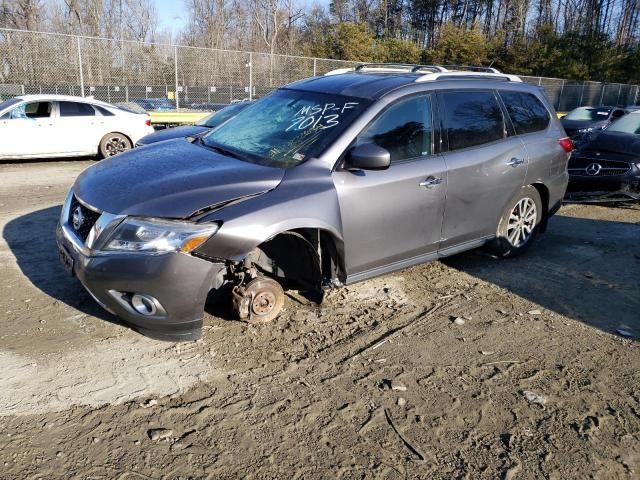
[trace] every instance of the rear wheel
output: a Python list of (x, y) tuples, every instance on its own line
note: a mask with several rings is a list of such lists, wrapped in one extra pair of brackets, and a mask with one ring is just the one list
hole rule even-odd
[(131, 149), (132, 147), (131, 141), (124, 135), (119, 133), (114, 132), (108, 134), (103, 137), (99, 145), (99, 152), (102, 158), (108, 158)]
[(495, 239), (489, 245), (489, 250), (500, 257), (509, 258), (517, 256), (525, 252), (530, 246), (537, 233), (538, 228), (543, 218), (542, 203), (538, 191), (533, 187), (527, 186), (509, 203), (503, 214), (498, 226)]

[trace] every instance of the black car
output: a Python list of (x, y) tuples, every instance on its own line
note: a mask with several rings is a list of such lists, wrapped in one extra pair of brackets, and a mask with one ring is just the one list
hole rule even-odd
[(592, 134), (587, 142), (572, 154), (568, 166), (570, 177), (568, 191), (569, 198), (577, 198), (585, 194), (591, 197), (597, 195), (607, 198), (617, 198), (640, 199), (640, 110), (629, 114), (618, 120), (602, 131)]
[(146, 136), (142, 138), (136, 143), (136, 147), (142, 146), (162, 141), (178, 138), (182, 138), (201, 134), (215, 128), (236, 115), (253, 102), (243, 102), (229, 105), (207, 116), (199, 121), (194, 125), (182, 126), (160, 130)]
[(612, 122), (625, 115), (625, 110), (621, 108), (606, 106), (600, 106), (596, 107), (580, 107), (571, 111), (560, 120), (568, 136), (575, 141), (582, 141), (585, 134), (604, 129)]

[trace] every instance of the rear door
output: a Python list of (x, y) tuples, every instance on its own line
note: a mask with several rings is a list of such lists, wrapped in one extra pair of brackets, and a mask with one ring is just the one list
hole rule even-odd
[(432, 97), (426, 94), (398, 100), (382, 111), (370, 125), (363, 130), (354, 144), (374, 143), (387, 149), (391, 155), (391, 166), (385, 171), (355, 171), (337, 170), (333, 175), (339, 199), (342, 220), (348, 281), (355, 281), (381, 272), (386, 266), (397, 267), (404, 262), (408, 264), (419, 262), (431, 253), (435, 255), (440, 238), (446, 183), (446, 174), (443, 157), (433, 151)]
[(532, 184), (538, 182), (543, 183), (549, 186), (549, 180), (566, 174), (567, 166), (567, 154), (558, 144), (557, 140), (562, 134), (558, 134), (557, 130), (549, 128), (552, 119), (551, 114), (538, 97), (529, 92), (518, 91), (500, 90), (499, 94), (504, 104), (516, 133), (523, 142), (528, 154), (529, 162), (525, 184)]
[(97, 121), (96, 112), (92, 105), (83, 102), (67, 101), (59, 101), (57, 104), (57, 115), (54, 122), (54, 127), (56, 134), (57, 142), (56, 146), (58, 153), (77, 154), (92, 154), (97, 152), (98, 144), (100, 140), (99, 125)]
[(528, 162), (527, 153), (520, 139), (513, 134), (494, 90), (453, 90), (438, 92), (443, 121), (443, 138), (447, 151), (443, 154), (448, 172), (448, 181), (442, 237), (441, 252), (446, 254), (446, 248), (463, 245), (495, 234), (499, 220), (508, 202), (520, 189), (524, 183)]

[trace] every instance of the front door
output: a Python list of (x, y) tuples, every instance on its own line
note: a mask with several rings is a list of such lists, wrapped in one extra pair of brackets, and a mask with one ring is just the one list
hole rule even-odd
[(446, 185), (447, 181), (444, 160), (439, 154), (433, 154), (431, 97), (426, 94), (398, 100), (383, 111), (357, 138), (356, 144), (374, 143), (387, 149), (391, 155), (391, 166), (385, 171), (348, 171), (341, 169), (334, 172), (333, 177), (339, 200), (345, 248), (345, 259), (348, 283), (425, 260), (436, 253), (440, 238)]
[(51, 153), (52, 135), (52, 102), (31, 102), (19, 104), (0, 118), (0, 158), (23, 157), (45, 157)]

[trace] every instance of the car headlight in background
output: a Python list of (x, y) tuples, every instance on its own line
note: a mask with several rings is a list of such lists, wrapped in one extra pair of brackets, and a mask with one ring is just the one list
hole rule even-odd
[(173, 221), (157, 219), (128, 217), (121, 223), (117, 227), (101, 250), (108, 252), (144, 252), (155, 253), (179, 251), (187, 254), (202, 244), (219, 229), (219, 225), (214, 223), (198, 224), (189, 222)]

